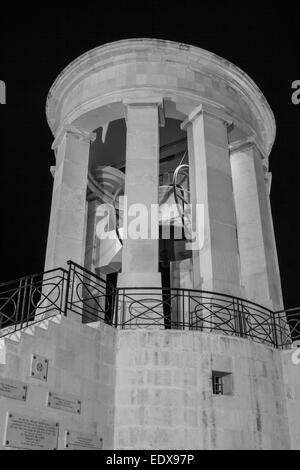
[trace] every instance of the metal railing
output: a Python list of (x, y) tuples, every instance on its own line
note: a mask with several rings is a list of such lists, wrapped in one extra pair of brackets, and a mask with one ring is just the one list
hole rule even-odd
[(278, 348), (285, 348), (290, 347), (293, 342), (300, 342), (300, 307), (296, 307), (275, 312), (274, 315), (276, 319), (278, 340)]
[(60, 314), (64, 308), (64, 298), (68, 273), (65, 269), (59, 268), (28, 276), (12, 281), (0, 284), (0, 337), (8, 335), (50, 317)]
[(69, 262), (69, 291), (67, 296), (66, 311), (70, 310), (82, 316), (84, 322), (103, 321), (117, 328), (158, 328), (184, 330), (198, 330), (246, 338), (278, 348), (290, 347), (293, 341), (300, 339), (300, 308), (287, 311), (274, 312), (256, 303), (240, 298), (220, 293), (187, 289), (165, 288), (118, 288), (108, 283), (94, 273), (72, 262)]
[(116, 288), (105, 280), (83, 267), (74, 262), (68, 261), (69, 266), (67, 288), (65, 308), (65, 315), (69, 310), (82, 316), (84, 323), (101, 320), (111, 324), (111, 310), (114, 308), (113, 303), (116, 297)]
[(154, 328), (203, 331), (245, 338), (279, 348), (289, 348), (293, 341), (300, 340), (300, 308), (285, 310), (274, 312), (256, 303), (240, 298), (220, 293), (190, 289), (162, 288), (119, 288), (74, 262), (68, 261), (69, 271), (61, 268), (22, 278), (11, 282), (0, 284), (0, 337), (4, 336), (55, 315), (72, 312), (81, 316), (83, 323), (101, 321), (117, 328)]

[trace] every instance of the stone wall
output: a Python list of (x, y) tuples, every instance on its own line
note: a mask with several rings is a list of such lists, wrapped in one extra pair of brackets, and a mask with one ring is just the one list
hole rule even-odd
[[(7, 412), (16, 413), (35, 418), (54, 420), (59, 424), (59, 431), (58, 448), (63, 450), (65, 442), (65, 431), (74, 431), (95, 434), (103, 438), (103, 449), (113, 449), (114, 395), (115, 365), (115, 348), (116, 330), (102, 323), (98, 324), (96, 328), (91, 328), (80, 324), (76, 319), (61, 317), (55, 317), (59, 324), (51, 320), (47, 320), (35, 326), (22, 331), (21, 335), (15, 335), (15, 341), (6, 338), (1, 340), (0, 357), (0, 380), (13, 379), (24, 382), (28, 385), (26, 401), (22, 401), (4, 397), (0, 395), (0, 449), (7, 448), (3, 446), (4, 441), (6, 416)], [(72, 412), (55, 409), (47, 406), (48, 391), (58, 394), (63, 397), (73, 396), (81, 401), (81, 413), (77, 415)], [(30, 376), (31, 361), (32, 355), (37, 355), (47, 358), (49, 362), (47, 381), (39, 380)]]
[[(282, 354), (283, 373), (285, 386), (286, 398), (290, 432), (291, 448), (294, 449), (300, 450), (300, 364), (294, 364), (292, 360), (292, 355), (296, 353), (296, 349), (281, 352)], [(298, 358), (300, 354), (297, 354)]]
[[(280, 352), (266, 346), (243, 339), (189, 331), (155, 331), (124, 330), (118, 332), (116, 369), (115, 448), (120, 449), (289, 449), (289, 435), (285, 403)], [(233, 373), (233, 395), (212, 395), (212, 370)]]
[[(164, 330), (117, 330), (103, 323), (93, 324), (94, 328), (81, 324), (74, 318), (56, 317), (29, 328), (13, 338), (0, 340), (0, 380), (14, 379), (29, 384), (25, 401), (0, 396), (0, 449), (10, 449), (4, 443), (7, 412), (20, 414), (34, 418), (54, 420), (59, 424), (58, 449), (65, 449), (65, 431), (75, 431), (94, 434), (103, 438), (103, 449), (279, 449), (300, 448), (300, 368), (292, 364), (290, 351), (277, 351), (270, 347), (243, 339), (203, 332)], [(48, 391), (67, 397), (72, 396), (81, 400), (81, 414), (51, 408), (47, 404)], [(232, 386), (228, 395), (214, 395), (212, 389), (212, 371), (231, 374)], [(47, 380), (39, 380), (29, 375), (32, 355), (39, 355), (50, 360)]]

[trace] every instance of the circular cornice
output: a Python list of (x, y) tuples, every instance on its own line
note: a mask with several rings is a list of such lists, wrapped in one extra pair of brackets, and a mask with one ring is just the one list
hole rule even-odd
[(270, 152), (275, 139), (276, 127), (273, 113), (264, 95), (249, 76), (238, 67), (218, 55), (197, 47), (167, 40), (140, 38), (142, 39), (130, 39), (113, 42), (95, 48), (81, 55), (67, 66), (61, 73), (52, 86), (47, 97), (46, 114), (49, 125), (54, 135), (58, 127), (60, 105), (64, 98), (73, 88), (77, 84), (86, 77), (95, 73), (110, 64), (114, 65), (117, 56), (120, 61), (123, 55), (125, 61), (129, 61), (131, 53), (135, 61), (137, 53), (149, 53), (149, 61), (155, 61), (160, 54), (167, 56), (170, 61), (183, 65), (195, 71), (205, 69), (206, 74), (224, 81), (237, 90), (247, 102), (249, 107), (258, 120), (263, 123), (266, 152)]

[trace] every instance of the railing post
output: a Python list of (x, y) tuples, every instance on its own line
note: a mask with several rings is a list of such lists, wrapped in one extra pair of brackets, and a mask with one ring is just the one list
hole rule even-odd
[(67, 262), (68, 266), (68, 270), (66, 282), (65, 298), (64, 309), (63, 313), (66, 318), (68, 309), (69, 291), (70, 289), (71, 271), (71, 261), (69, 261)]
[(120, 289), (116, 288), (114, 290), (115, 301), (114, 299), (114, 317), (113, 315), (114, 321), (114, 325), (116, 329), (118, 325), (118, 317), (119, 299), (119, 290)]
[(122, 323), (121, 321), (122, 328), (124, 328), (124, 324), (126, 312), (125, 303), (125, 290), (123, 287), (122, 292), (123, 290), (122, 303)]
[[(186, 320), (186, 291), (181, 291), (180, 300), (180, 309), (182, 309), (182, 317), (181, 322), (180, 329), (185, 330), (186, 328), (186, 324), (185, 326)], [(178, 292), (177, 293), (178, 295)]]
[[(277, 335), (276, 317), (276, 312), (274, 312), (272, 317), (273, 327), (273, 337), (274, 345), (277, 349), (279, 347)], [(279, 313), (278, 315), (277, 313), (279, 322), (280, 322)]]
[(20, 280), (18, 284), (18, 292), (17, 303), (15, 313), (15, 320), (14, 318), (15, 326), (17, 321), (17, 316), (20, 309), (21, 300), (22, 292), (22, 280)]
[[(24, 289), (23, 290), (22, 302), (21, 315), (20, 321), (21, 329), (24, 321), (24, 316), (25, 306), (27, 294), (27, 283), (28, 279), (26, 277), (24, 280), (24, 286), (22, 286), (22, 280), (21, 283), (20, 289)], [(18, 312), (16, 312), (15, 325), (15, 331), (17, 330), (18, 314)]]
[(189, 289), (187, 296), (188, 294), (188, 325), (187, 329), (190, 330), (191, 328), (191, 323), (192, 325), (191, 318), (191, 293)]
[(237, 332), (239, 337), (240, 336), (242, 339), (244, 336), (244, 332), (243, 323), (242, 312), (240, 308), (240, 303), (238, 299), (233, 298), (232, 304), (233, 304), (234, 315), (237, 319), (237, 324), (236, 322), (237, 328)]
[[(28, 298), (27, 303), (27, 312), (25, 321), (27, 327), (29, 323), (29, 319), (31, 315), (30, 312), (31, 308), (31, 304), (33, 300), (32, 297), (32, 291), (33, 281), (33, 277), (30, 277), (29, 288)], [(26, 291), (24, 293), (26, 296)], [(23, 325), (22, 323), (21, 328)]]
[(233, 313), (234, 329), (234, 333), (237, 335), (239, 335), (239, 322), (238, 313), (238, 309), (236, 309), (236, 302), (234, 298), (233, 297), (232, 305)]
[(65, 298), (67, 287), (67, 274), (65, 270), (63, 268), (62, 270), (62, 277), (60, 281), (59, 280), (59, 285), (61, 285), (61, 291), (62, 293), (60, 299), (59, 310), (62, 316), (63, 315), (65, 314)]
[(240, 308), (239, 309), (239, 313), (241, 318), (242, 336), (243, 337), (247, 338), (248, 337), (248, 333), (247, 328), (245, 314), (244, 305), (242, 300), (240, 301), (238, 300), (239, 307), (242, 307)]

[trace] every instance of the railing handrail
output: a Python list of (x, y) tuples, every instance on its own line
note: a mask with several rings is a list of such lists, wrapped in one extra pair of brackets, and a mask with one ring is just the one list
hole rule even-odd
[(49, 317), (62, 314), (64, 307), (63, 301), (65, 296), (68, 273), (66, 269), (59, 267), (42, 272), (33, 274), (11, 281), (0, 284), (0, 337), (22, 330), (30, 325), (38, 323)]
[(108, 283), (107, 282), (107, 281), (103, 279), (95, 273), (82, 266), (75, 262), (70, 260), (68, 260), (67, 263), (70, 267), (72, 265), (78, 268), (82, 271), (83, 271), (88, 274), (98, 279), (102, 282), (106, 284), (112, 285)]
[(223, 297), (225, 297), (229, 299), (233, 299), (248, 303), (261, 309), (266, 310), (269, 314), (282, 313), (280, 312), (275, 312), (268, 308), (262, 305), (247, 299), (229, 294), (222, 293), (213, 291), (209, 291), (191, 288), (162, 287), (116, 287), (109, 283), (93, 272), (73, 261), (69, 260), (67, 262), (68, 265), (73, 265), (90, 275), (100, 280), (116, 290), (131, 290), (135, 291), (140, 290), (152, 290), (163, 291), (161, 290), (173, 291), (175, 290), (185, 292), (191, 292), (201, 294), (213, 295)]
[(290, 308), (277, 311), (273, 312), (275, 314), (286, 313), (295, 311), (299, 311), (300, 313), (300, 306), (298, 307), (294, 307)]
[(197, 289), (180, 288), (172, 287), (116, 287), (116, 289), (121, 290), (135, 290), (133, 291), (142, 290), (155, 290), (160, 291), (164, 290), (173, 291), (175, 290), (185, 292), (191, 292), (200, 294), (204, 294), (217, 296), (224, 297), (229, 299), (233, 299), (253, 305), (267, 311), (272, 314), (279, 313), (281, 312), (275, 312), (266, 307), (262, 305), (241, 297), (236, 296), (213, 291), (209, 291)]
[[(114, 288), (120, 290), (126, 289), (127, 290), (138, 290), (142, 289), (149, 290), (166, 290), (170, 291), (174, 290), (186, 292), (191, 292), (218, 295), (216, 296), (225, 297), (242, 301), (252, 305), (254, 305), (271, 313), (275, 315), (276, 314), (291, 312), (296, 311), (300, 311), (300, 307), (295, 307), (274, 311), (262, 305), (247, 299), (229, 294), (222, 293), (220, 292), (203, 290), (191, 288), (163, 287), (116, 287), (109, 283), (94, 272), (91, 271), (75, 262), (69, 259), (67, 262), (68, 265), (73, 265), (90, 275), (98, 279), (102, 282), (109, 285)], [(4, 286), (20, 282), (21, 281), (48, 274), (57, 271), (62, 271), (67, 275), (69, 271), (62, 267), (52, 269), (31, 274), (17, 278), (16, 279), (0, 283), (0, 288)]]
[[(60, 314), (66, 315), (69, 310), (92, 319), (97, 318), (115, 326), (129, 325), (128, 320), (118, 309), (119, 302), (125, 301), (129, 303), (131, 309), (141, 308), (148, 312), (149, 318), (155, 324), (156, 320), (150, 316), (156, 315), (159, 309), (164, 310), (161, 318), (166, 328), (175, 328), (182, 325), (197, 329), (209, 329), (209, 322), (217, 325), (220, 332), (223, 327), (226, 334), (248, 337), (261, 342), (282, 348), (290, 344), (292, 339), (300, 335), (300, 318), (291, 315), (287, 318), (288, 313), (300, 312), (300, 307), (296, 307), (274, 311), (269, 308), (247, 299), (224, 293), (191, 288), (169, 287), (118, 287), (108, 282), (95, 273), (73, 261), (69, 260), (67, 264), (70, 269), (60, 267), (22, 277), (15, 280), (0, 284), (2, 304), (0, 306), (0, 331), (7, 323), (19, 330), (24, 328), (34, 319), (35, 323), (42, 320), (38, 320), (39, 310), (43, 308), (36, 299), (35, 294), (40, 295), (42, 300), (48, 302), (48, 311), (53, 310)], [(140, 326), (144, 324), (145, 318), (136, 312), (133, 316)], [(53, 284), (52, 291), (56, 292), (57, 296), (54, 300), (47, 296), (47, 289)], [(159, 304), (149, 307), (149, 299), (153, 295)], [(180, 310), (187, 300), (183, 318)], [(1, 317), (4, 322), (1, 326)], [(2, 287), (7, 287), (6, 292)], [(12, 307), (13, 313), (9, 313)], [(279, 340), (276, 333), (280, 335)]]
[[(229, 294), (191, 288), (169, 287), (119, 287), (109, 284), (98, 275), (74, 262), (69, 261), (71, 276), (82, 286), (82, 290), (72, 291), (70, 298), (66, 304), (66, 308), (85, 317), (87, 322), (101, 320), (115, 327), (129, 328), (136, 324), (137, 327), (157, 325), (157, 315), (165, 328), (183, 328), (207, 330), (215, 329), (225, 334), (247, 338), (279, 348), (288, 347), (291, 343), (291, 331), (298, 333), (298, 322), (295, 328), (287, 323), (284, 314), (286, 310), (275, 312), (269, 308), (247, 299)], [(182, 321), (180, 310), (183, 304), (187, 305), (184, 309), (184, 318)], [(128, 313), (124, 316), (124, 304), (128, 304)], [(145, 312), (148, 317), (147, 322), (139, 309)], [(106, 287), (112, 288), (108, 292)], [(215, 325), (211, 329), (210, 324)], [(127, 315), (131, 316), (129, 321)]]
[(65, 273), (67, 276), (68, 272), (65, 268), (59, 267), (58, 268), (54, 268), (50, 270), (38, 272), (39, 273), (35, 273), (20, 277), (13, 280), (8, 281), (0, 283), (0, 288), (4, 286), (17, 283), (23, 281), (27, 279), (31, 279), (35, 277), (41, 276), (57, 271), (61, 271)]

